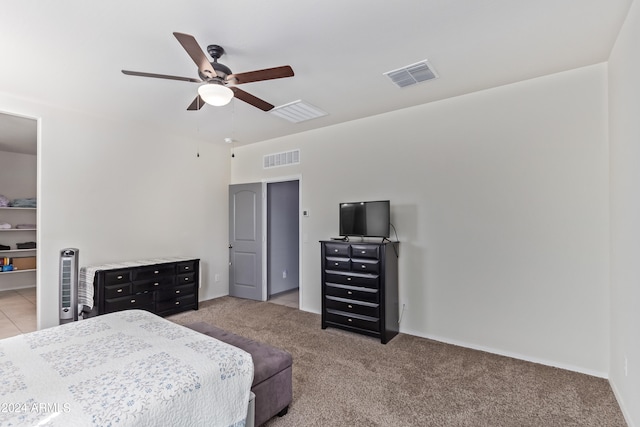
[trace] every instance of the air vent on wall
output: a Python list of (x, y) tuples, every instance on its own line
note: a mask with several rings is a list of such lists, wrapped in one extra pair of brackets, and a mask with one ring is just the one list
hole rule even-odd
[(264, 169), (283, 166), (295, 164), (300, 164), (300, 149), (266, 155), (265, 154), (263, 162), (263, 167)]
[(439, 77), (427, 60), (425, 60), (402, 68), (383, 73), (391, 79), (393, 83), (400, 87), (404, 87), (416, 84), (422, 82), (434, 79)]
[(294, 123), (298, 123), (304, 121), (328, 115), (328, 113), (312, 105), (299, 100), (273, 108), (269, 111), (270, 113)]

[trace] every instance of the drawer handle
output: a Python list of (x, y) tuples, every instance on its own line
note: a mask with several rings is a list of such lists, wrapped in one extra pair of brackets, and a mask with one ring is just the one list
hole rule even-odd
[(366, 254), (366, 251), (364, 250), (361, 251), (362, 254)]
[(348, 307), (350, 309), (354, 308), (353, 307), (353, 306), (349, 304)]
[(188, 270), (191, 268), (187, 266), (183, 268), (185, 269), (183, 270)]
[(351, 277), (347, 277), (347, 281), (351, 281), (353, 279)]
[(133, 299), (129, 302), (134, 303), (137, 301), (134, 299)]
[(349, 317), (348, 322), (352, 322), (352, 319), (350, 318)]
[(180, 290), (176, 290), (175, 293), (178, 294), (180, 293)]
[(180, 303), (181, 302), (177, 301), (176, 300), (175, 305), (179, 305)]
[(366, 265), (362, 265), (361, 267), (362, 269), (366, 269)]
[(120, 280), (124, 277), (120, 275), (121, 276), (117, 276), (117, 279)]
[(121, 288), (119, 289), (117, 289), (117, 293), (122, 293), (123, 291), (123, 289)]
[(159, 272), (160, 271), (156, 270), (155, 269), (154, 274), (158, 274)]
[(352, 295), (354, 293), (351, 291), (347, 291), (348, 296), (349, 295)]
[(185, 277), (184, 280), (187, 281), (190, 279), (187, 277)]
[(337, 266), (340, 264), (337, 262), (333, 264), (336, 266)]
[(159, 282), (155, 282), (154, 285), (155, 286), (159, 286)]
[(336, 253), (340, 251), (338, 249), (334, 249), (334, 253), (335, 251)]

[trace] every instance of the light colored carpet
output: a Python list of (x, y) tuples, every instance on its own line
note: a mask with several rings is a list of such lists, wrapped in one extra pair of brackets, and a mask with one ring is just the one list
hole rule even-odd
[(293, 357), (293, 401), (286, 416), (273, 419), (264, 425), (271, 427), (333, 426), (526, 426), (626, 426), (625, 422), (608, 382), (599, 378), (446, 344), (401, 333), (385, 346), (375, 339), (331, 328), (321, 330), (319, 315), (271, 303), (223, 297), (202, 303), (200, 310), (181, 313), (168, 319), (180, 324), (204, 321), (234, 333), (258, 340), (289, 351)]

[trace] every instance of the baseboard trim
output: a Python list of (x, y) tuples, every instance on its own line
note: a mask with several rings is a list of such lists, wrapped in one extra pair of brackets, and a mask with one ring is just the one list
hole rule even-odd
[(632, 421), (631, 416), (628, 412), (624, 401), (621, 396), (621, 395), (616, 386), (615, 382), (610, 379), (609, 382), (611, 388), (617, 401), (628, 427), (637, 427)]
[(444, 343), (503, 356), (517, 359), (529, 362), (557, 368), (575, 372), (604, 379), (608, 379), (608, 373), (586, 369), (572, 365), (560, 363), (559, 362), (536, 358), (521, 354), (465, 342), (451, 339), (435, 335), (427, 334), (422, 334), (409, 330), (401, 329), (401, 333), (408, 334)]

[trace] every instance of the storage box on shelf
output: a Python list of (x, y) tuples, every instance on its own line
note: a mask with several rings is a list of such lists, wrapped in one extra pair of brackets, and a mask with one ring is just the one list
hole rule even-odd
[(30, 257), (14, 257), (12, 263), (15, 270), (30, 270), (36, 268), (36, 256)]

